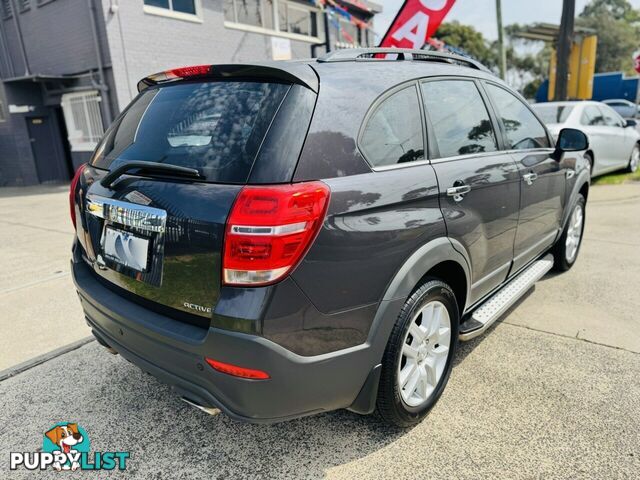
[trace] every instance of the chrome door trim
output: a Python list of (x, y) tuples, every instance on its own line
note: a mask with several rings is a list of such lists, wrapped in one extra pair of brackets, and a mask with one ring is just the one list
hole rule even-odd
[[(546, 235), (540, 240), (515, 257), (514, 258), (514, 263), (517, 263), (518, 260), (527, 255), (532, 251), (544, 244), (550, 240), (555, 239), (558, 233), (558, 230), (555, 230)], [(550, 244), (554, 242), (551, 240)]]

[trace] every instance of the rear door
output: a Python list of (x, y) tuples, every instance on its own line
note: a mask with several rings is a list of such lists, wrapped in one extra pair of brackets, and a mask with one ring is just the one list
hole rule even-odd
[(566, 167), (552, 157), (553, 149), (546, 130), (542, 124), (523, 101), (500, 85), (485, 81), (484, 85), (498, 117), (506, 149), (510, 152), (517, 164), (520, 174), (520, 213), (514, 247), (514, 263), (512, 272), (516, 272), (546, 249), (553, 244), (560, 227), (565, 200)]
[(595, 104), (591, 103), (584, 106), (580, 119), (580, 127), (587, 135), (589, 139), (589, 146), (594, 154), (594, 164), (592, 167), (592, 175), (595, 176), (611, 167), (612, 157), (611, 142), (607, 127), (606, 127), (603, 114)]
[(428, 122), (430, 157), (437, 176), (440, 190), (440, 201), (448, 233), (456, 248), (462, 248), (467, 251), (471, 261), (472, 281), (470, 303), (474, 303), (502, 283), (506, 278), (513, 256), (513, 245), (518, 220), (520, 180), (518, 169), (512, 156), (508, 153), (499, 151), (497, 138), (492, 119), (477, 82), (473, 79), (451, 78), (436, 78), (420, 82)]
[(624, 168), (628, 163), (633, 145), (633, 141), (629, 134), (633, 130), (624, 128), (625, 122), (612, 108), (603, 104), (597, 106), (602, 113), (607, 133), (611, 140), (610, 145), (612, 156), (610, 165), (611, 169)]
[[(258, 152), (277, 111), (292, 88), (290, 84), (249, 81), (229, 81), (207, 82), (185, 81), (145, 90), (111, 126), (98, 146), (80, 186), (82, 214), (78, 234), (87, 261), (106, 284), (118, 288), (118, 292), (149, 305), (154, 305), (209, 318), (220, 291), (221, 254), (226, 218), (239, 191), (249, 178)], [(196, 180), (157, 173), (131, 172), (120, 177), (111, 186), (104, 186), (99, 182), (111, 170), (132, 160), (156, 162), (196, 169), (203, 178)]]

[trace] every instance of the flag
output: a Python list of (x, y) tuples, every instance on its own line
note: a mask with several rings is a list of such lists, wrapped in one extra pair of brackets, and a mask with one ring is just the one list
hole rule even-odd
[(386, 47), (421, 49), (426, 42), (435, 32), (455, 2), (455, 0), (405, 0), (405, 1), (383, 38), (379, 46)]

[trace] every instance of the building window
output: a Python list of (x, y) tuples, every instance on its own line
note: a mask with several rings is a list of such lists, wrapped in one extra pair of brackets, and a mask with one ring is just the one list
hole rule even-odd
[(300, 5), (284, 2), (279, 2), (279, 27), (280, 31), (317, 37), (317, 13)]
[(173, 17), (179, 19), (200, 22), (202, 21), (198, 16), (200, 11), (199, 4), (199, 0), (144, 0), (144, 11), (147, 13), (163, 16)]
[(100, 104), (101, 99), (97, 91), (92, 91), (64, 94), (62, 96), (62, 105), (66, 127), (67, 127), (69, 143), (72, 151), (93, 151), (104, 132), (101, 113)]
[(12, 6), (11, 1), (13, 0), (2, 0), (1, 6), (2, 8), (1, 15), (2, 13), (2, 18), (5, 19), (11, 18), (12, 14)]
[(30, 8), (30, 0), (18, 0), (18, 9), (20, 13), (22, 13), (28, 11)]
[(315, 42), (319, 42), (319, 17), (317, 9), (306, 4), (283, 0), (224, 0), (225, 26), (269, 35), (273, 35)]
[(337, 24), (337, 35), (336, 48), (353, 48), (362, 45), (361, 29), (359, 28), (348, 20), (340, 18)]

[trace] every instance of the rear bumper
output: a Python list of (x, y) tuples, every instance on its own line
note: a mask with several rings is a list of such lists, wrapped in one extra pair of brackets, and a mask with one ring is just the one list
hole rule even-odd
[[(354, 410), (365, 413), (373, 408), (370, 400), (377, 389), (376, 365), (380, 362), (379, 348), (371, 348), (368, 343), (335, 352), (309, 357), (300, 356), (262, 337), (214, 328), (206, 329), (183, 323), (151, 311), (118, 295), (98, 282), (88, 265), (72, 262), (72, 274), (87, 321), (96, 336), (134, 364), (171, 386), (181, 396), (204, 407), (218, 408), (233, 418), (251, 422), (276, 422), (321, 412), (358, 405)], [(205, 357), (249, 368), (257, 368), (268, 372), (271, 378), (267, 380), (251, 380), (234, 377), (214, 370), (205, 361)]]

